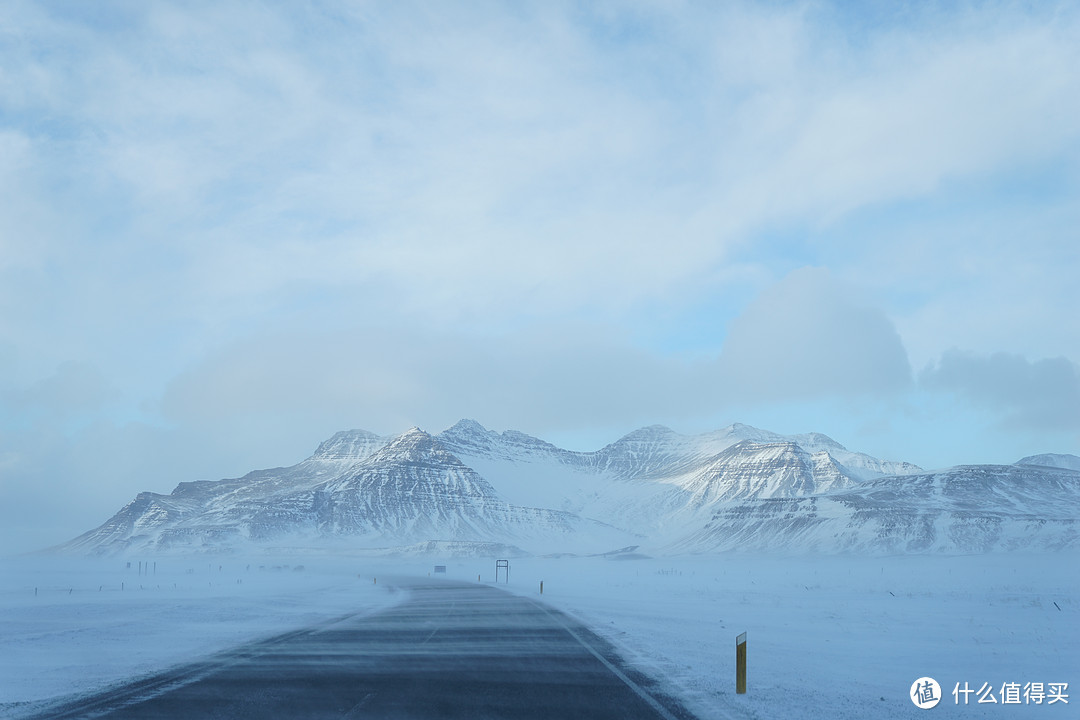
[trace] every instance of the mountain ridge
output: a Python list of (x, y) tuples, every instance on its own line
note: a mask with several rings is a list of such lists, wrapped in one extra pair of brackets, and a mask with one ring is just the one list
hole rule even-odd
[[(685, 437), (662, 425), (644, 426), (593, 452), (569, 451), (519, 431), (493, 432), (467, 418), (434, 435), (415, 427), (388, 438), (363, 430), (343, 430), (320, 443), (312, 455), (291, 466), (250, 472), (240, 478), (182, 482), (168, 495), (143, 491), (100, 526), (59, 547), (66, 552), (224, 551), (243, 544), (336, 541), (359, 547), (513, 547), (538, 554), (554, 552), (602, 553), (616, 547), (640, 545), (657, 552), (710, 552), (742, 548), (885, 552), (970, 551), (1076, 545), (1080, 471), (1021, 462), (1011, 466), (963, 466), (930, 473), (903, 461), (885, 461), (850, 450), (820, 432), (785, 436), (738, 423), (709, 433)], [(974, 516), (999, 529), (993, 536), (971, 531)], [(1017, 528), (1026, 528), (1038, 540), (1025, 545)]]
[(1044, 453), (1023, 458), (1015, 463), (1017, 465), (1029, 465), (1051, 467), (1080, 471), (1080, 456), (1070, 454)]

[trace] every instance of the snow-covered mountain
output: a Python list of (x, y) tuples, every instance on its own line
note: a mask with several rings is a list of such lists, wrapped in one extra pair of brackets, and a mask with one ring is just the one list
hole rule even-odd
[(141, 493), (106, 523), (68, 543), (63, 549), (81, 552), (223, 550), (246, 544), (334, 543), (355, 548), (470, 548), (497, 547), (538, 554), (557, 552), (596, 553), (636, 544), (651, 552), (707, 552), (737, 548), (877, 552), (971, 552), (989, 549), (1056, 548), (1080, 544), (1075, 518), (1080, 516), (1080, 472), (1042, 462), (1000, 466), (965, 466), (929, 474), (909, 463), (885, 461), (852, 451), (821, 434), (784, 436), (740, 424), (702, 435), (684, 436), (662, 426), (644, 427), (594, 452), (572, 452), (517, 431), (494, 432), (468, 419), (434, 436), (415, 428), (390, 439), (360, 430), (342, 431), (321, 444), (312, 456), (293, 466), (252, 472), (242, 478), (181, 483), (171, 494)]
[(639, 429), (594, 452), (571, 452), (516, 431), (496, 433), (471, 420), (464, 420), (438, 435), (439, 440), (467, 464), (476, 469), (514, 502), (547, 507), (556, 507), (649, 535), (666, 537), (708, 517), (713, 506), (739, 499), (804, 496), (830, 491), (889, 474), (910, 474), (922, 470), (908, 463), (884, 461), (851, 451), (822, 434), (785, 436), (741, 424), (696, 436), (683, 436), (659, 424)]
[(692, 493), (694, 506), (699, 506), (740, 499), (778, 498), (810, 496), (853, 486), (858, 482), (848, 471), (824, 451), (811, 454), (794, 441), (766, 443), (744, 440), (728, 448), (710, 460), (707, 465), (687, 475), (679, 485)]
[(1060, 454), (1049, 453), (1029, 456), (1028, 456), (1016, 462), (1015, 465), (1027, 465), (1060, 468), (1080, 471), (1080, 457), (1069, 454)]
[(169, 495), (143, 492), (102, 526), (68, 543), (64, 549), (98, 551), (224, 550), (242, 543), (348, 539), (360, 546), (401, 545), (431, 541), (522, 542), (556, 546), (567, 537), (597, 536), (607, 542), (624, 542), (632, 536), (566, 512), (513, 505), (505, 501), (486, 480), (447, 451), (434, 437), (414, 427), (396, 438), (383, 439), (361, 431), (342, 432), (322, 444), (313, 456), (293, 467), (251, 473), (239, 479), (182, 483)]
[(617, 479), (660, 479), (677, 477), (690, 473), (736, 444), (748, 441), (761, 445), (791, 443), (810, 453), (826, 453), (843, 468), (844, 474), (855, 479), (865, 479), (887, 475), (916, 473), (922, 469), (910, 463), (883, 461), (865, 454), (850, 451), (827, 436), (817, 433), (787, 436), (737, 423), (721, 430), (694, 436), (681, 435), (659, 424), (639, 429), (596, 451), (587, 453), (564, 450), (518, 431), (495, 432), (486, 429), (474, 420), (463, 420), (438, 435), (439, 440), (459, 457), (472, 460), (509, 461), (515, 463), (551, 463), (591, 473), (602, 473)]
[(908, 476), (886, 476), (835, 492), (800, 497), (760, 499), (729, 504), (717, 510), (707, 524), (672, 544), (674, 551), (709, 552), (734, 549), (755, 550), (789, 547), (830, 552), (887, 553), (937, 552), (958, 553), (1028, 550), (1059, 550), (1080, 545), (1080, 472), (1046, 467), (972, 465)]

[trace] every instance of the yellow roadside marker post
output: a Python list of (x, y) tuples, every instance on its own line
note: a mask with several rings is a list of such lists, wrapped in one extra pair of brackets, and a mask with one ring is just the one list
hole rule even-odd
[(737, 694), (746, 694), (747, 651), (746, 638), (746, 633), (744, 632), (737, 637), (736, 642), (736, 690)]

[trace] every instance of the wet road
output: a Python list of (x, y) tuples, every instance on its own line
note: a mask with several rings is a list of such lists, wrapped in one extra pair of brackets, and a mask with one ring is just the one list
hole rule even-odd
[(406, 602), (376, 615), (354, 617), (258, 643), (48, 713), (50, 718), (394, 718), (530, 719), (539, 718), (683, 719), (691, 717), (673, 702), (648, 691), (649, 680), (619, 666), (605, 642), (568, 617), (530, 599), (514, 596), (489, 586), (446, 581), (422, 582), (414, 580), (395, 583), (409, 594)]

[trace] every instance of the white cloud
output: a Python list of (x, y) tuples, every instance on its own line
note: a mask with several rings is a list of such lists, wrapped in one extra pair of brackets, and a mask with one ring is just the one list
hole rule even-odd
[(43, 413), (59, 419), (82, 416), (100, 411), (109, 401), (116, 399), (117, 391), (96, 366), (84, 363), (70, 361), (61, 364), (53, 374), (37, 381), (24, 390), (12, 392), (10, 399), (24, 412)]
[(579, 323), (533, 324), (494, 333), (438, 332), (417, 327), (346, 325), (323, 329), (287, 328), (234, 341), (173, 381), (161, 407), (166, 416), (179, 424), (233, 427), (258, 418), (276, 418), (284, 427), (317, 421), (329, 432), (335, 428), (367, 423), (370, 429), (390, 433), (415, 423), (436, 431), (467, 415), (496, 427), (511, 427), (541, 434), (573, 428), (616, 427), (626, 429), (638, 423), (707, 417), (735, 403), (803, 401), (816, 398), (893, 397), (910, 386), (910, 371), (900, 339), (884, 314), (824, 270), (809, 268), (794, 273), (760, 295), (732, 325), (719, 358), (659, 353), (636, 345), (625, 334), (609, 327)]
[(858, 208), (930, 194), (948, 180), (998, 171), (1015, 165), (1050, 160), (1065, 145), (1074, 144), (1080, 131), (1073, 119), (1080, 108), (1080, 76), (1071, 70), (1080, 60), (1074, 19), (1061, 27), (1039, 23), (980, 23), (977, 34), (956, 26), (924, 36), (886, 34), (866, 53), (853, 52), (843, 59), (848, 63), (861, 62), (862, 67), (825, 68), (826, 75), (814, 75), (823, 68), (812, 62), (804, 72), (810, 87), (793, 95), (799, 105), (783, 130), (768, 138), (779, 150), (747, 188), (768, 198), (768, 211), (827, 222)]
[(1080, 366), (1065, 358), (1053, 358), (1031, 361), (1019, 355), (997, 353), (987, 356), (953, 350), (944, 354), (936, 364), (927, 367), (919, 375), (920, 383), (929, 389), (956, 393), (976, 407), (989, 410), (997, 415), (1005, 427), (1026, 430), (1080, 431)]
[[(152, 243), (185, 273), (174, 285), (205, 322), (256, 317), (265, 298), (310, 283), (351, 291), (356, 284), (384, 283), (396, 306), (454, 321), (462, 317), (575, 312), (585, 306), (619, 317), (642, 301), (677, 298), (729, 259), (733, 246), (753, 255), (759, 228), (779, 222), (824, 222), (855, 209), (932, 193), (944, 179), (1005, 170), (1014, 164), (1050, 157), (1076, 138), (1075, 117), (1075, 18), (1002, 11), (1002, 20), (966, 22), (963, 12), (872, 34), (860, 44), (841, 20), (812, 6), (640, 7), (591, 13), (556, 5), (498, 14), (459, 7), (295, 9), (216, 6), (196, 12), (154, 3), (122, 14), (123, 32), (56, 14), (36, 14), (31, 33), (63, 39), (62, 63), (53, 63), (24, 46), (12, 53), (8, 100), (30, 115), (49, 114), (72, 131), (36, 146), (34, 161), (55, 179), (74, 174), (88, 187), (62, 199), (88, 225), (102, 224), (102, 207), (123, 208), (115, 244), (129, 249)], [(82, 244), (94, 236), (82, 233), (49, 241)]]
[(732, 325), (725, 341), (719, 365), (720, 380), (733, 397), (775, 400), (836, 396), (887, 395), (906, 389), (910, 383), (911, 374), (904, 348), (895, 328), (884, 314), (859, 297), (855, 291), (837, 282), (825, 268), (805, 268), (791, 274), (757, 298)]
[(164, 399), (163, 412), (176, 422), (186, 425), (236, 426), (252, 418), (276, 418), (289, 427), (312, 421), (323, 424), (325, 430), (362, 424), (378, 432), (393, 433), (414, 424), (436, 432), (463, 417), (473, 417), (495, 427), (510, 427), (541, 433), (557, 428), (623, 425), (673, 413), (704, 410), (702, 382), (708, 379), (708, 364), (661, 357), (633, 346), (626, 338), (600, 327), (568, 325), (526, 328), (508, 335), (467, 337), (396, 329), (378, 330), (348, 327), (331, 332), (295, 331), (251, 338), (234, 344), (174, 381)]

